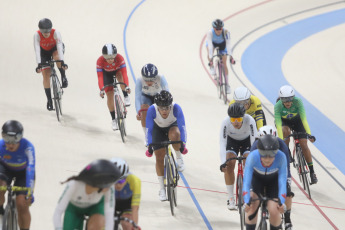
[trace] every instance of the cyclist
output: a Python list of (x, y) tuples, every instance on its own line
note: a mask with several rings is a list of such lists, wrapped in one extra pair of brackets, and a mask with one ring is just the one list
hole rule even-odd
[(262, 126), (266, 125), (266, 122), (265, 115), (262, 109), (261, 101), (256, 96), (252, 95), (250, 91), (245, 87), (239, 87), (235, 89), (234, 94), (233, 100), (230, 103), (230, 105), (236, 102), (243, 104), (246, 110), (246, 113), (253, 117), (255, 119), (257, 128), (259, 130)]
[[(19, 121), (13, 120), (9, 120), (2, 125), (2, 139), (0, 141), (0, 185), (3, 186), (10, 185), (15, 176), (15, 181), (14, 186), (27, 187), (31, 188), (31, 194), (33, 194), (35, 179), (35, 149), (32, 143), (23, 137), (23, 126)], [(21, 230), (27, 230), (30, 228), (31, 216), (29, 209), (30, 204), (33, 203), (33, 195), (27, 200), (27, 192), (16, 192), (16, 203), (18, 215), (18, 223)], [(0, 194), (0, 214), (4, 216), (4, 210), (3, 206), (5, 199), (4, 195), (6, 191), (2, 191)]]
[(158, 74), (158, 70), (156, 66), (152, 64), (148, 63), (142, 67), (141, 74), (142, 77), (137, 79), (135, 89), (135, 103), (137, 114), (137, 120), (141, 120), (142, 127), (145, 134), (146, 126), (146, 110), (139, 114), (138, 113), (140, 109), (148, 109), (150, 105), (154, 104), (154, 96), (162, 90), (166, 90), (169, 91), (168, 87), (168, 83), (163, 75)]
[[(284, 153), (287, 160), (287, 183), (286, 188), (287, 194), (285, 202), (287, 211), (284, 214), (284, 216), (285, 230), (292, 230), (292, 225), (290, 216), (291, 216), (292, 199), (294, 195), (294, 194), (291, 190), (291, 183), (290, 162), (290, 157), (289, 150), (287, 146), (283, 140), (279, 138), (277, 138), (279, 142), (279, 150), (280, 150)], [(277, 137), (277, 133), (276, 128), (272, 126), (267, 125), (262, 127), (259, 130), (259, 136), (263, 136), (269, 134), (274, 136)], [(252, 146), (250, 152), (254, 151), (257, 147), (257, 141), (255, 141)]]
[[(248, 155), (251, 146), (255, 140), (257, 136), (257, 131), (255, 121), (251, 116), (245, 113), (245, 109), (243, 105), (239, 103), (234, 103), (229, 106), (228, 111), (228, 116), (223, 120), (220, 131), (220, 159), (222, 164), (228, 159), (235, 156), (240, 152), (244, 156)], [(236, 210), (236, 207), (234, 195), (234, 187), (235, 177), (234, 170), (236, 161), (232, 160), (233, 161), (228, 162), (226, 167), (222, 169), (224, 173), (225, 182), (228, 194), (227, 206), (229, 210)]]
[[(36, 69), (37, 74), (42, 72), (43, 78), (43, 84), (45, 92), (47, 99), (47, 108), (49, 111), (53, 110), (53, 106), (50, 87), (50, 76), (51, 72), (50, 67), (42, 67), (41, 64), (45, 63), (53, 58), (55, 60), (64, 60), (64, 45), (62, 41), (61, 34), (56, 30), (52, 28), (52, 24), (51, 20), (47, 18), (44, 18), (40, 20), (38, 25), (39, 29), (34, 35), (34, 47), (36, 55), (36, 61), (38, 65)], [(66, 88), (68, 85), (68, 81), (65, 72), (68, 68), (67, 64), (56, 63), (61, 75), (62, 88)]]
[[(274, 109), (276, 128), (277, 126), (278, 137), (282, 139), (286, 137), (291, 134), (291, 130), (298, 132), (305, 132), (309, 135), (299, 135), (299, 142), (302, 149), (303, 154), (307, 162), (310, 172), (311, 184), (317, 184), (318, 180), (314, 171), (312, 158), (310, 150), (307, 143), (307, 138), (313, 143), (317, 139), (313, 136), (311, 136), (311, 132), (307, 121), (305, 109), (303, 103), (301, 99), (295, 96), (295, 92), (293, 88), (289, 85), (285, 85), (280, 88), (279, 92), (279, 96), (280, 100), (275, 104)], [(289, 147), (289, 138), (284, 141)]]
[[(129, 167), (127, 163), (124, 159), (120, 158), (112, 158), (111, 160), (118, 168), (121, 173), (121, 178), (116, 182), (115, 187), (115, 192), (116, 204), (115, 213), (121, 213), (121, 216), (128, 218), (132, 220), (137, 224), (139, 219), (139, 208), (141, 196), (141, 181), (138, 177), (133, 174), (129, 172)], [(132, 225), (125, 221), (121, 221), (121, 224), (124, 230), (132, 230)]]
[[(276, 136), (268, 134), (259, 138), (257, 145), (258, 149), (251, 152), (246, 161), (246, 165), (244, 173), (243, 189), (244, 209), (247, 215), (245, 215), (246, 229), (249, 230), (255, 230), (257, 217), (251, 220), (247, 218), (253, 214), (257, 214), (256, 210), (258, 209), (259, 201), (250, 202), (250, 199), (257, 199), (259, 194), (264, 195), (269, 198), (276, 199), (278, 203), (271, 200), (267, 201), (267, 208), (269, 213), (270, 227), (271, 230), (276, 230), (281, 229), (281, 218), (280, 213), (283, 213), (285, 208), (285, 204), (287, 176), (287, 161), (284, 153), (279, 150), (279, 142)], [(266, 189), (266, 195), (265, 192), (265, 187)]]
[[(222, 56), (222, 60), (224, 64), (224, 68), (226, 77), (227, 80), (228, 78), (228, 68), (226, 64), (227, 58), (227, 54), (230, 54), (230, 60), (231, 64), (235, 64), (235, 61), (231, 55), (232, 49), (231, 51), (230, 40), (230, 32), (222, 27), (224, 27), (224, 23), (221, 19), (217, 19), (212, 22), (212, 26), (213, 28), (207, 33), (206, 42), (207, 56), (209, 63), (211, 75), (215, 75), (214, 64), (213, 66), (212, 58), (214, 50), (214, 48), (218, 47), (219, 49), (219, 53), (224, 56)], [(230, 87), (231, 86), (227, 85), (227, 93), (230, 94)], [(228, 85), (228, 80), (227, 83)]]
[(102, 49), (102, 56), (99, 57), (97, 61), (97, 66), (98, 84), (101, 91), (100, 95), (103, 99), (105, 93), (107, 96), (107, 104), (111, 115), (112, 121), (112, 127), (113, 131), (118, 130), (118, 125), (115, 119), (114, 96), (114, 91), (112, 86), (106, 87), (104, 91), (101, 89), (106, 85), (114, 83), (113, 75), (116, 77), (117, 81), (125, 83), (128, 86), (120, 85), (124, 96), (124, 100), (125, 106), (130, 106), (130, 99), (128, 95), (131, 91), (130, 91), (127, 73), (125, 60), (121, 55), (117, 53), (117, 48), (112, 44), (105, 44)]
[[(156, 95), (154, 100), (155, 104), (151, 105), (147, 111), (146, 124), (146, 138), (147, 146), (152, 143), (156, 143), (169, 140), (174, 141), (181, 141), (185, 144), (174, 144), (173, 147), (175, 151), (177, 160), (177, 168), (181, 173), (185, 168), (182, 156), (181, 154), (187, 154), (188, 151), (185, 145), (187, 140), (187, 136), (184, 115), (180, 106), (173, 102), (173, 98), (170, 92), (163, 90), (158, 94)], [(151, 157), (154, 151), (156, 158), (156, 171), (160, 187), (159, 198), (162, 202), (166, 200), (166, 194), (164, 186), (164, 165), (165, 149), (161, 146), (155, 146), (154, 148), (150, 147), (146, 151), (146, 156)]]
[[(87, 229), (98, 229), (113, 230), (114, 226), (114, 208), (115, 204), (113, 184), (121, 177), (121, 174), (117, 167), (111, 162), (107, 160), (100, 159), (92, 162), (81, 171), (78, 176), (72, 176), (62, 183), (68, 183), (61, 197), (55, 210), (53, 219), (55, 230), (83, 230), (84, 216), (89, 216), (87, 225)], [(62, 223), (61, 218), (64, 212), (64, 217)]]

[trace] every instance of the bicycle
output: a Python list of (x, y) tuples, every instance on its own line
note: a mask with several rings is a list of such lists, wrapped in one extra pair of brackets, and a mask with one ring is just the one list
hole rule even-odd
[(299, 175), (300, 182), (303, 183), (303, 188), (308, 194), (310, 200), (311, 198), (311, 192), (309, 186), (311, 184), (310, 177), (306, 176), (309, 172), (309, 168), (306, 161), (302, 151), (302, 149), (299, 142), (299, 138), (302, 134), (302, 136), (308, 135), (307, 136), (309, 139), (310, 135), (306, 133), (302, 132), (297, 132), (293, 131), (293, 133), (288, 136), (283, 140), (285, 140), (291, 137), (293, 137), (294, 141), (294, 147), (292, 159), (293, 165), (297, 170), (297, 174)]
[(50, 60), (46, 62), (48, 63), (40, 63), (40, 66), (43, 67), (50, 67), (51, 71), (50, 77), (51, 79), (51, 87), (53, 90), (53, 98), (55, 110), (56, 112), (57, 119), (60, 123), (60, 116), (62, 116), (61, 99), (62, 101), (63, 90), (61, 86), (61, 84), (59, 80), (54, 67), (54, 63), (60, 62), (63, 66), (64, 62), (63, 60)]
[(156, 143), (152, 143), (149, 145), (150, 147), (157, 146), (164, 146), (166, 153), (164, 160), (164, 183), (166, 188), (166, 192), (168, 195), (168, 200), (170, 203), (171, 214), (174, 216), (174, 207), (177, 207), (177, 188), (179, 177), (178, 170), (177, 172), (176, 162), (172, 153), (172, 151), (170, 145), (173, 144), (181, 144), (182, 146), (183, 142), (181, 141), (162, 141), (164, 142)]
[(135, 228), (139, 230), (141, 230), (141, 228), (132, 220), (126, 217), (122, 217), (120, 216), (124, 213), (123, 212), (117, 211), (115, 211), (114, 224), (114, 230), (123, 230), (123, 229), (120, 223), (122, 222), (120, 221), (125, 221), (131, 224), (132, 224), (133, 228)]
[[(269, 219), (269, 213), (267, 209), (267, 203), (270, 199), (271, 200), (278, 203), (280, 202), (277, 199), (273, 198), (269, 198), (264, 195), (258, 194), (258, 198), (254, 199), (252, 199), (251, 197), (250, 202), (253, 202), (259, 200), (260, 202), (259, 206), (258, 207), (254, 213), (252, 215), (248, 216), (249, 221), (250, 220), (254, 219), (257, 214), (259, 209), (261, 209), (261, 215), (259, 225), (257, 229), (258, 230), (267, 230), (268, 228), (267, 220)], [(265, 195), (265, 192), (264, 193)], [(283, 219), (283, 216), (282, 217)]]
[(227, 92), (228, 78), (225, 73), (224, 64), (222, 59), (222, 55), (223, 57), (225, 55), (230, 57), (230, 64), (231, 62), (232, 56), (228, 54), (221, 54), (219, 53), (219, 49), (217, 46), (215, 49), (217, 53), (217, 54), (212, 57), (211, 60), (211, 62), (215, 63), (213, 65), (215, 69), (216, 73), (216, 77), (218, 96), (220, 100), (223, 96), (224, 104), (226, 104), (228, 103), (227, 94), (230, 94), (230, 92)]
[(127, 114), (127, 110), (125, 105), (120, 94), (120, 92), (117, 86), (123, 84), (126, 88), (127, 86), (125, 83), (121, 82), (117, 82), (115, 76), (114, 79), (114, 83), (105, 85), (101, 90), (101, 92), (105, 90), (104, 89), (110, 86), (113, 86), (114, 90), (114, 99), (115, 117), (116, 121), (117, 121), (123, 143), (127, 142), (126, 141), (126, 135), (127, 137), (125, 120)]
[(16, 206), (16, 201), (15, 196), (16, 196), (15, 192), (27, 191), (28, 193), (27, 197), (29, 197), (31, 193), (31, 188), (26, 187), (14, 186), (9, 185), (7, 186), (0, 186), (0, 191), (6, 191), (8, 192), (7, 197), (7, 202), (4, 213), (2, 227), (3, 230), (19, 230), (18, 221), (18, 216)]
[(238, 171), (236, 181), (236, 203), (238, 207), (239, 215), (240, 213), (240, 218), (241, 230), (245, 229), (244, 228), (245, 222), (245, 217), (243, 207), (243, 202), (244, 204), (243, 197), (242, 189), (243, 185), (243, 162), (246, 158), (239, 153), (240, 156), (234, 157), (232, 157), (226, 160), (220, 167), (220, 168), (222, 172), (222, 168), (226, 167), (227, 162), (231, 161), (232, 160), (237, 160), (238, 162)]

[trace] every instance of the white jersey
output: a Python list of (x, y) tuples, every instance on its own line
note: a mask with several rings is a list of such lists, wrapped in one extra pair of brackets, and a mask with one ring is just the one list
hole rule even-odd
[[(56, 42), (56, 47), (58, 52), (59, 60), (64, 60), (63, 45), (61, 35), (56, 29), (53, 36)], [(36, 60), (37, 64), (41, 63), (41, 58), (40, 49), (41, 51), (40, 42), (40, 36), (37, 31), (34, 35), (34, 47), (36, 56)]]
[(175, 103), (172, 103), (172, 106), (168, 116), (166, 119), (163, 118), (159, 112), (156, 104), (153, 104), (154, 107), (156, 112), (156, 116), (154, 120), (154, 121), (159, 127), (164, 128), (168, 127), (176, 121), (177, 121), (177, 119), (174, 115), (173, 110)]
[(232, 124), (229, 117), (226, 117), (223, 121), (221, 126), (220, 135), (220, 157), (222, 162), (225, 162), (226, 157), (226, 153), (228, 153), (226, 150), (227, 142), (227, 138), (228, 136), (232, 138), (233, 139), (241, 141), (246, 139), (249, 135), (251, 144), (251, 146), (254, 142), (257, 135), (256, 121), (249, 115), (245, 114), (243, 118), (243, 123), (240, 129), (236, 129)]
[(62, 229), (63, 224), (61, 218), (62, 220), (62, 215), (65, 211), (69, 203), (70, 203), (77, 207), (82, 208), (86, 208), (91, 206), (100, 202), (104, 195), (104, 205), (105, 211), (104, 209), (105, 219), (106, 225), (105, 230), (113, 230), (114, 221), (113, 220), (115, 205), (115, 201), (114, 194), (115, 194), (113, 186), (105, 193), (101, 192), (102, 193), (94, 192), (88, 195), (86, 192), (86, 184), (83, 182), (75, 180), (72, 180), (67, 183), (65, 190), (59, 200), (58, 204), (55, 210), (53, 220), (55, 229)]

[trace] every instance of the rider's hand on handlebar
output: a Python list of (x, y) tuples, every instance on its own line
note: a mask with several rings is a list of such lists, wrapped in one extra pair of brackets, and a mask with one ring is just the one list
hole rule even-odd
[(63, 62), (62, 67), (65, 71), (66, 70), (68, 69), (68, 65), (64, 63)]
[(41, 64), (38, 64), (38, 65), (35, 70), (37, 72), (35, 73), (39, 73), (42, 72), (42, 68)]
[(313, 144), (316, 140), (315, 136), (309, 135), (308, 138)]
[(186, 148), (184, 143), (182, 144), (181, 145), (180, 152), (185, 155), (186, 154), (188, 153), (188, 149)]
[(101, 90), (100, 93), (100, 97), (103, 98), (104, 98), (105, 91), (103, 90)]
[(225, 163), (221, 165), (220, 166), (220, 170), (221, 172), (225, 172), (227, 164), (226, 166), (226, 163)]
[(284, 204), (276, 206), (278, 207), (278, 211), (282, 214), (285, 213), (286, 209), (286, 205)]
[(141, 114), (137, 114), (136, 116), (137, 120), (141, 120)]
[(211, 61), (207, 64), (211, 67), (213, 66), (213, 62)]
[(146, 156), (148, 157), (152, 157), (153, 153), (153, 148), (150, 146), (149, 146), (145, 153)]
[(232, 64), (236, 64), (236, 61), (232, 58), (234, 57), (230, 56), (230, 63)]
[(125, 88), (126, 92), (130, 94), (131, 92), (131, 90), (128, 86)]

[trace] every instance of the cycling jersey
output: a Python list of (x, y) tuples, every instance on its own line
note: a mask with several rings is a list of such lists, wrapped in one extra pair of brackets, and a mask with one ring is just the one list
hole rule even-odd
[(58, 55), (60, 60), (64, 60), (63, 47), (63, 45), (61, 35), (57, 30), (53, 29), (52, 29), (48, 38), (44, 38), (42, 34), (39, 30), (34, 35), (34, 45), (36, 56), (36, 60), (37, 64), (41, 63), (41, 49), (43, 49), (47, 51), (52, 50), (55, 46), (57, 47)]
[(250, 142), (252, 145), (254, 141), (257, 136), (257, 131), (255, 121), (252, 117), (247, 114), (245, 114), (243, 118), (243, 122), (241, 128), (239, 129), (235, 128), (230, 121), (230, 117), (227, 117), (223, 120), (220, 131), (220, 159), (223, 164), (226, 160), (226, 153), (229, 153), (233, 151), (226, 149), (228, 136), (235, 140), (240, 141), (242, 141), (249, 137), (250, 137)]
[(126, 64), (124, 59), (122, 55), (118, 54), (117, 54), (113, 63), (111, 64), (109, 64), (103, 56), (100, 56), (97, 61), (96, 65), (98, 78), (98, 82), (100, 90), (103, 88), (104, 84), (103, 71), (110, 72), (121, 71), (123, 78), (124, 83), (128, 86), (129, 86), (128, 76), (127, 75)]
[(214, 47), (215, 46), (216, 46), (220, 47), (220, 51), (225, 51), (224, 54), (228, 54), (231, 55), (230, 40), (230, 32), (224, 29), (223, 30), (221, 34), (219, 35), (216, 34), (213, 28), (207, 33), (206, 43), (209, 50), (209, 58), (211, 59), (213, 55)]
[(279, 149), (272, 164), (266, 167), (262, 165), (261, 160), (260, 154), (258, 150), (255, 150), (249, 154), (247, 158), (244, 171), (243, 188), (243, 194), (244, 202), (248, 204), (250, 200), (250, 190), (252, 183), (253, 174), (255, 174), (263, 177), (269, 179), (277, 175), (278, 175), (278, 197), (281, 203), (285, 203), (286, 193), (287, 174), (287, 170), (286, 163), (287, 165), (285, 154), (281, 151)]
[[(62, 223), (61, 218), (62, 214), (66, 209), (69, 204), (71, 204), (79, 210), (87, 209), (92, 206), (99, 203), (104, 198), (104, 212), (106, 226), (105, 224), (105, 230), (113, 230), (114, 224), (113, 218), (114, 214), (115, 200), (114, 196), (115, 192), (112, 186), (108, 191), (104, 193), (94, 192), (90, 194), (86, 194), (86, 184), (83, 182), (75, 180), (72, 180), (67, 183), (65, 190), (60, 198), (57, 206), (54, 213), (54, 225), (55, 229), (62, 229)], [(79, 218), (85, 218), (82, 214)]]
[(159, 112), (156, 104), (151, 105), (148, 110), (147, 112), (146, 121), (146, 139), (147, 145), (151, 144), (152, 142), (152, 131), (155, 123), (159, 128), (164, 128), (168, 127), (175, 122), (177, 122), (178, 127), (180, 131), (180, 137), (182, 142), (186, 143), (187, 139), (187, 135), (186, 130), (185, 121), (182, 109), (181, 108), (178, 104), (174, 103), (172, 103), (170, 111), (168, 117), (165, 119), (161, 116)]
[(131, 198), (131, 206), (138, 206), (140, 205), (141, 195), (141, 180), (136, 176), (132, 174), (129, 174), (126, 178), (126, 185), (119, 191), (115, 189), (115, 195), (116, 201), (121, 200), (125, 200)]
[(35, 151), (34, 147), (31, 142), (24, 138), (22, 138), (19, 143), (19, 148), (15, 152), (11, 152), (6, 149), (5, 143), (3, 139), (0, 140), (0, 163), (10, 170), (15, 171), (21, 171), (26, 170), (26, 187), (30, 187), (33, 191), (35, 179)]
[(298, 117), (299, 116), (301, 120), (305, 130), (308, 134), (312, 134), (311, 133), (308, 122), (307, 121), (306, 115), (303, 103), (301, 99), (295, 96), (292, 102), (292, 106), (288, 109), (284, 106), (281, 100), (280, 100), (275, 104), (274, 109), (275, 122), (277, 129), (278, 137), (282, 139), (284, 138), (282, 128), (282, 119), (291, 120)]
[[(279, 142), (279, 149), (285, 154), (287, 161), (287, 165), (288, 173), (287, 171), (288, 178), (291, 178), (290, 167), (290, 155), (288, 147), (284, 141), (282, 139), (278, 138), (277, 138)], [(257, 141), (255, 141), (252, 145), (250, 150), (251, 152), (257, 149)]]
[[(265, 121), (264, 112), (263, 114), (262, 106), (261, 102), (257, 96), (251, 95), (250, 98), (250, 107), (246, 110), (246, 114), (248, 114), (254, 118), (256, 122), (257, 130), (258, 130), (263, 126), (264, 126), (266, 122)], [(233, 100), (228, 104), (230, 105), (236, 102)]]
[(164, 76), (162, 75), (157, 75), (155, 80), (152, 86), (148, 86), (142, 77), (138, 78), (136, 82), (135, 91), (135, 103), (137, 114), (140, 109), (141, 109), (142, 101), (142, 97), (146, 95), (150, 96), (154, 96), (162, 90), (166, 90), (169, 91), (168, 84)]

